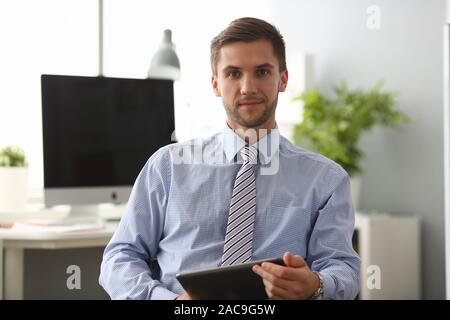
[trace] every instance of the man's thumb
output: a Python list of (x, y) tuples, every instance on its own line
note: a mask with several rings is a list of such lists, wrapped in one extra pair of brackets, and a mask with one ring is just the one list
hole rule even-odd
[(284, 262), (286, 265), (287, 266), (297, 268), (302, 267), (307, 264), (306, 263), (302, 257), (298, 255), (293, 255), (293, 254), (289, 252), (285, 253), (285, 254), (283, 258)]

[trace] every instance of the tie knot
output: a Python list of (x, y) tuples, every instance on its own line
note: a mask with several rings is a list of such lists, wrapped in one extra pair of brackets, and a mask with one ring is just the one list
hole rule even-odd
[(253, 164), (256, 164), (257, 157), (258, 155), (258, 151), (254, 146), (246, 145), (240, 150), (240, 153), (244, 161), (245, 162)]

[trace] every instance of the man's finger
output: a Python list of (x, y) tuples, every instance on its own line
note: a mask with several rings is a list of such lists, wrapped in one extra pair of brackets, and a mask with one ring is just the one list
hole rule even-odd
[(283, 266), (276, 264), (268, 262), (265, 262), (261, 264), (261, 268), (273, 275), (279, 278), (281, 278), (287, 280), (295, 281), (299, 279), (299, 275), (298, 270), (300, 268), (296, 268), (285, 266)]
[[(266, 280), (278, 287), (279, 287), (289, 291), (292, 286), (292, 281), (296, 281), (298, 279), (294, 276), (292, 276), (288, 279), (284, 278), (282, 278), (275, 273), (271, 273), (271, 271), (257, 265), (253, 266), (253, 271), (259, 275), (263, 280)], [(279, 265), (275, 265), (273, 266), (277, 266)]]
[(283, 257), (284, 262), (286, 265), (287, 266), (295, 268), (299, 268), (307, 265), (305, 261), (301, 256), (297, 255), (293, 255), (292, 253), (288, 252), (286, 252)]
[(287, 290), (286, 289), (275, 286), (269, 281), (265, 279), (263, 279), (264, 287), (265, 285), (265, 290), (269, 298), (276, 300), (285, 299), (293, 299), (295, 298), (292, 293), (291, 293)]

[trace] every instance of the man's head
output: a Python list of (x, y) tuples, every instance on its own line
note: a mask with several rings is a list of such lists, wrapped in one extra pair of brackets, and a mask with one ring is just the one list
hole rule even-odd
[(221, 97), (228, 116), (228, 124), (234, 129), (262, 128), (271, 129), (275, 124), (275, 110), (278, 99), (278, 93), (285, 90), (287, 83), (288, 75), (285, 58), (285, 47), (283, 37), (275, 27), (265, 21), (254, 18), (242, 18), (234, 21), (224, 30), (212, 40), (211, 47), (212, 83), (213, 89), (216, 95)]
[(266, 40), (271, 42), (274, 53), (278, 60), (280, 72), (286, 70), (285, 43), (283, 37), (275, 27), (266, 21), (256, 18), (244, 17), (231, 22), (228, 27), (217, 35), (211, 42), (211, 66), (214, 75), (217, 75), (217, 64), (219, 57), (220, 49), (226, 45), (235, 42), (251, 42), (259, 40)]

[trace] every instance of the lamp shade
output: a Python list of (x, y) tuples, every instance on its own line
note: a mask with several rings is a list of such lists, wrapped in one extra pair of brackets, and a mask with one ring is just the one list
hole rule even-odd
[(151, 61), (150, 67), (148, 73), (148, 78), (158, 78), (176, 80), (180, 78), (180, 64), (175, 50), (175, 46), (172, 41), (172, 34), (171, 30), (164, 30), (164, 35), (163, 40), (159, 47), (155, 53)]

